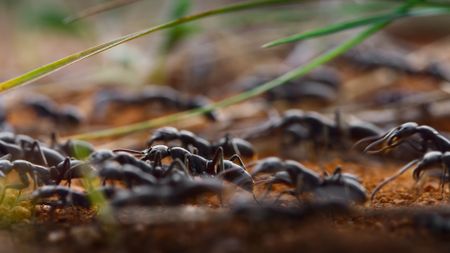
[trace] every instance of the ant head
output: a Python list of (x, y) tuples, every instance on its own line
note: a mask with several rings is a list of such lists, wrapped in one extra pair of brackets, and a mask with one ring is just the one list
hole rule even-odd
[(99, 162), (99, 163), (109, 159), (113, 157), (114, 157), (114, 153), (112, 151), (108, 150), (104, 149), (106, 150), (98, 150), (94, 152), (89, 156), (89, 160), (93, 162)]
[(387, 144), (390, 147), (398, 146), (402, 142), (407, 138), (416, 133), (417, 131), (418, 124), (414, 122), (407, 122), (392, 130), (392, 132), (388, 135)]
[(12, 169), (13, 168), (13, 164), (8, 160), (0, 160), (0, 171), (4, 173), (5, 174), (9, 173)]

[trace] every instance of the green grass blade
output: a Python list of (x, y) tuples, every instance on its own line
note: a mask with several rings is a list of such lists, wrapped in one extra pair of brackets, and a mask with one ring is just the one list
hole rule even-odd
[(355, 20), (343, 22), (331, 25), (321, 28), (290, 36), (273, 41), (263, 45), (262, 48), (267, 48), (289, 43), (296, 42), (302, 40), (318, 37), (335, 33), (346, 30), (368, 25), (377, 22), (388, 21), (392, 21), (396, 19), (414, 16), (422, 16), (431, 15), (448, 14), (450, 9), (442, 8), (429, 8), (427, 9), (421, 9), (404, 13), (392, 13), (360, 18)]
[(77, 53), (68, 56), (51, 63), (39, 67), (19, 76), (0, 83), (0, 92), (16, 87), (20, 85), (24, 85), (37, 80), (69, 65), (124, 43), (144, 36), (152, 33), (196, 20), (216, 15), (248, 9), (254, 8), (267, 5), (284, 3), (297, 2), (302, 0), (261, 0), (259, 1), (251, 1), (238, 4), (229, 5), (225, 7), (220, 8), (203, 12), (171, 21), (163, 24), (121, 37), (112, 41), (99, 45)]
[(253, 89), (218, 102), (206, 107), (173, 114), (143, 122), (115, 128), (84, 134), (66, 137), (68, 138), (79, 139), (84, 139), (84, 140), (101, 138), (124, 135), (172, 123), (178, 121), (185, 120), (211, 111), (220, 108), (235, 104), (264, 93), (293, 79), (298, 78), (306, 74), (312, 70), (342, 54), (359, 44), (376, 32), (380, 30), (390, 22), (388, 21), (376, 23), (356, 36), (348, 40), (331, 50), (319, 56), (306, 65), (295, 69), (275, 79)]

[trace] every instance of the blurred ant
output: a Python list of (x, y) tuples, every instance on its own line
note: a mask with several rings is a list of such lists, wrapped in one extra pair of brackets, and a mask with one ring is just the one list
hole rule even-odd
[[(72, 206), (84, 208), (91, 208), (93, 205), (92, 201), (87, 193), (76, 190), (72, 188), (61, 186), (43, 186), (33, 192), (31, 196), (31, 201), (35, 204), (40, 204), (49, 205), (53, 208), (58, 207), (65, 207)], [(117, 189), (113, 187), (101, 187), (94, 190), (99, 192), (108, 199), (112, 198), (117, 194)], [(55, 196), (57, 200), (52, 200)]]
[(444, 81), (450, 81), (450, 72), (448, 68), (441, 63), (437, 62), (430, 62), (422, 67), (418, 66), (404, 57), (404, 54), (393, 51), (389, 51), (380, 49), (369, 49), (365, 48), (365, 50), (353, 49), (343, 55), (345, 59), (347, 59), (361, 67), (370, 69), (384, 67), (398, 71), (400, 71), (410, 75), (419, 75), (430, 76), (436, 79)]
[(328, 119), (320, 114), (313, 112), (306, 112), (299, 110), (287, 110), (281, 118), (271, 119), (253, 132), (248, 134), (245, 138), (248, 139), (255, 139), (275, 135), (276, 133), (280, 133), (285, 136), (289, 136), (290, 142), (287, 144), (293, 145), (300, 143), (303, 141), (312, 141), (315, 145), (324, 146), (342, 145), (345, 140), (359, 140), (362, 138), (373, 136), (379, 136), (381, 130), (378, 128), (368, 123), (362, 122), (342, 122), (339, 112), (337, 113), (334, 121)]
[(24, 101), (25, 105), (32, 109), (38, 116), (50, 119), (51, 120), (58, 125), (69, 126), (77, 126), (81, 124), (84, 120), (82, 115), (80, 111), (76, 107), (67, 105), (63, 106), (58, 105), (49, 98), (41, 95), (37, 98), (30, 100)]
[(153, 186), (146, 186), (136, 187), (129, 191), (121, 191), (111, 202), (112, 206), (117, 207), (121, 207), (133, 205), (147, 206), (164, 205), (178, 205), (186, 203), (190, 199), (198, 197), (207, 194), (212, 194), (217, 196), (221, 200), (224, 187), (221, 182), (210, 178), (205, 178), (201, 180), (191, 181), (185, 180), (174, 186), (161, 185)]
[[(144, 106), (151, 103), (158, 103), (165, 107), (171, 107), (180, 110), (186, 110), (206, 107), (211, 104), (210, 100), (203, 96), (187, 97), (187, 96), (172, 88), (165, 86), (152, 86), (133, 94), (126, 94), (122, 92), (108, 90), (99, 92), (95, 97), (94, 114), (97, 117), (101, 117), (106, 114), (106, 111), (109, 104)], [(204, 115), (211, 121), (217, 121), (218, 117), (216, 112), (212, 111)]]
[[(327, 67), (322, 67), (301, 78), (289, 81), (285, 85), (277, 87), (265, 93), (265, 98), (270, 102), (280, 100), (292, 103), (297, 103), (309, 99), (327, 102), (331, 102), (336, 100), (341, 83), (341, 82), (338, 72), (331, 68)], [(245, 91), (245, 90), (249, 90), (274, 79), (281, 74), (280, 71), (269, 73), (263, 71), (240, 79), (230, 87), (238, 87)]]

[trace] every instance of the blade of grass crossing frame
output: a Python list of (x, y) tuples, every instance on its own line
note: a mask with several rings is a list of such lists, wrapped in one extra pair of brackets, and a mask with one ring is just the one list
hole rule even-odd
[(421, 9), (405, 13), (392, 13), (367, 17), (362, 18), (350, 21), (343, 22), (331, 25), (321, 28), (317, 29), (275, 40), (271, 42), (267, 43), (262, 46), (263, 48), (267, 48), (276, 46), (288, 43), (296, 42), (302, 40), (314, 38), (331, 34), (372, 24), (376, 22), (387, 21), (391, 21), (402, 18), (416, 16), (436, 15), (443, 14), (448, 14), (450, 11), (450, 9), (444, 8), (427, 8), (425, 9)]
[(109, 42), (99, 45), (77, 53), (68, 56), (53, 62), (34, 69), (24, 74), (0, 83), (0, 92), (2, 92), (17, 86), (24, 85), (37, 80), (74, 63), (107, 50), (121, 44), (139, 38), (157, 31), (163, 30), (172, 27), (211, 16), (248, 9), (265, 6), (266, 5), (297, 2), (302, 0), (261, 0), (259, 1), (253, 1), (236, 4), (203, 12), (189, 16), (183, 17), (160, 25), (127, 35)]

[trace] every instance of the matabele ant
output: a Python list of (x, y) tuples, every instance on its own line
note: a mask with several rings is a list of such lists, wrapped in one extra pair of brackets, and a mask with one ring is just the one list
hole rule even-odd
[[(195, 154), (181, 147), (168, 147), (164, 145), (155, 145), (143, 151), (138, 151), (123, 149), (118, 150), (121, 151), (127, 151), (142, 156), (141, 159), (153, 162), (153, 163), (158, 162), (159, 159), (163, 159), (166, 157), (170, 157), (174, 161), (178, 161), (185, 166), (191, 176), (213, 176), (217, 178), (221, 178), (240, 187), (241, 188), (253, 194), (254, 181), (251, 175), (247, 171), (240, 157), (236, 155), (231, 157), (230, 160), (224, 160), (223, 150), (220, 146), (211, 160)], [(239, 161), (240, 165), (233, 162), (233, 160)]]
[[(106, 113), (107, 108), (110, 104), (144, 106), (153, 103), (158, 103), (165, 107), (174, 108), (180, 110), (186, 110), (200, 108), (210, 105), (210, 100), (203, 96), (198, 95), (193, 97), (187, 96), (172, 88), (165, 86), (155, 86), (148, 87), (133, 94), (129, 94), (111, 90), (102, 91), (97, 94), (95, 98), (94, 113), (95, 117), (103, 117)], [(214, 111), (204, 114), (209, 120), (214, 121), (218, 120), (218, 114)]]
[(334, 121), (327, 118), (316, 112), (306, 112), (294, 109), (285, 112), (282, 117), (270, 120), (257, 130), (247, 135), (245, 139), (255, 139), (273, 135), (279, 133), (289, 138), (290, 140), (288, 144), (292, 145), (304, 141), (313, 141), (316, 145), (323, 146), (332, 146), (347, 140), (360, 140), (360, 139), (372, 136), (378, 136), (381, 131), (379, 128), (368, 123), (362, 122), (342, 122), (341, 118), (338, 112)]
[(224, 186), (220, 181), (210, 178), (204, 178), (201, 180), (197, 180), (193, 181), (189, 180), (184, 180), (174, 186), (163, 185), (147, 186), (134, 187), (132, 190), (119, 192), (111, 201), (112, 206), (117, 207), (121, 207), (133, 205), (145, 206), (166, 205), (178, 205), (186, 203), (188, 200), (199, 197), (206, 194), (211, 194), (217, 196), (221, 201), (222, 194), (224, 190)]
[(38, 141), (28, 136), (24, 135), (17, 135), (10, 133), (2, 133), (0, 136), (0, 156), (4, 155), (9, 154), (11, 160), (26, 160), (31, 162), (37, 164), (44, 166), (55, 166), (64, 160), (66, 158), (64, 156), (55, 150), (44, 146)]
[(363, 49), (353, 49), (346, 53), (343, 57), (348, 60), (356, 64), (360, 67), (371, 69), (376, 68), (383, 67), (406, 73), (406, 74), (413, 75), (429, 76), (441, 81), (450, 81), (450, 72), (447, 67), (438, 62), (431, 62), (427, 63), (423, 66), (419, 66), (416, 64), (405, 58), (403, 53), (399, 53), (395, 51), (390, 51), (379, 49), (371, 49), (365, 48)]
[[(311, 100), (328, 103), (335, 101), (338, 95), (341, 84), (340, 76), (337, 71), (329, 67), (322, 67), (313, 71), (304, 77), (289, 81), (285, 85), (277, 87), (266, 92), (265, 97), (269, 102), (280, 100), (290, 103), (300, 103), (306, 100)], [(244, 91), (249, 90), (274, 79), (286, 71), (285, 69), (273, 71), (273, 66), (267, 66), (269, 68), (237, 80), (231, 87), (240, 89)]]
[(216, 143), (212, 143), (205, 139), (187, 130), (179, 130), (173, 127), (163, 127), (154, 131), (148, 142), (148, 147), (152, 146), (155, 142), (168, 142), (178, 140), (181, 142), (181, 146), (186, 149), (193, 148), (198, 155), (208, 158), (211, 158), (219, 147), (223, 148), (224, 156), (229, 157), (236, 154), (242, 157), (246, 157), (250, 158), (254, 156), (254, 150), (252, 144), (243, 139), (232, 137), (227, 134)]
[[(32, 203), (42, 205), (48, 205), (53, 208), (60, 207), (65, 207), (72, 206), (84, 208), (91, 208), (93, 204), (87, 193), (76, 190), (75, 189), (63, 186), (43, 186), (33, 192), (31, 198)], [(112, 199), (119, 190), (113, 187), (108, 186), (106, 187), (101, 187), (94, 190), (99, 192), (108, 199)], [(52, 199), (56, 196), (56, 200)]]
[(56, 103), (46, 96), (41, 95), (31, 100), (24, 101), (24, 104), (33, 110), (38, 116), (50, 119), (53, 122), (58, 125), (67, 126), (71, 126), (71, 127), (80, 125), (84, 120), (84, 118), (81, 113), (76, 107), (68, 105), (62, 106), (57, 105)]
[[(408, 122), (391, 129), (384, 134), (380, 136), (362, 139), (358, 143), (366, 142), (367, 141), (371, 142), (365, 149), (364, 151), (370, 153), (378, 153), (391, 150), (403, 143), (407, 143), (416, 150), (423, 154), (428, 151), (433, 150), (443, 152), (450, 151), (450, 141), (433, 128), (426, 125), (419, 125), (414, 122)], [(418, 139), (414, 137), (420, 137)]]
[[(92, 153), (88, 160), (90, 163), (96, 167), (102, 168), (104, 164), (113, 161), (121, 165), (122, 166), (129, 165), (137, 168), (144, 173), (149, 174), (156, 178), (163, 178), (171, 173), (172, 169), (176, 168), (181, 168), (183, 173), (188, 174), (184, 169), (184, 165), (177, 161), (174, 161), (168, 166), (161, 163), (162, 158), (159, 157), (160, 154), (153, 149), (151, 156), (144, 159), (139, 159), (128, 153), (134, 153), (143, 154), (139, 151), (135, 151), (126, 149), (123, 150), (119, 149), (114, 151), (108, 150), (99, 150)], [(162, 145), (165, 151), (167, 147)]]
[(416, 182), (420, 180), (427, 172), (432, 172), (437, 169), (441, 169), (437, 175), (440, 180), (440, 184), (443, 191), (444, 187), (444, 184), (449, 182), (450, 174), (450, 151), (445, 152), (435, 151), (430, 151), (425, 154), (421, 159), (416, 159), (410, 162), (406, 165), (400, 169), (392, 176), (384, 180), (379, 184), (375, 188), (372, 192), (371, 197), (372, 201), (375, 197), (375, 196), (383, 187), (397, 178), (403, 174), (410, 169), (414, 167), (413, 172), (413, 178)]
[(345, 173), (338, 167), (331, 176), (325, 175), (322, 177), (315, 172), (307, 168), (302, 164), (292, 160), (282, 161), (271, 158), (262, 162), (256, 166), (253, 175), (264, 173), (274, 173), (265, 183), (268, 185), (266, 195), (270, 192), (273, 184), (282, 184), (295, 189), (282, 192), (277, 199), (286, 193), (293, 195), (297, 197), (303, 193), (312, 192), (315, 198), (322, 200), (344, 202), (363, 203), (367, 200), (365, 188), (361, 184), (358, 178), (351, 174)]

